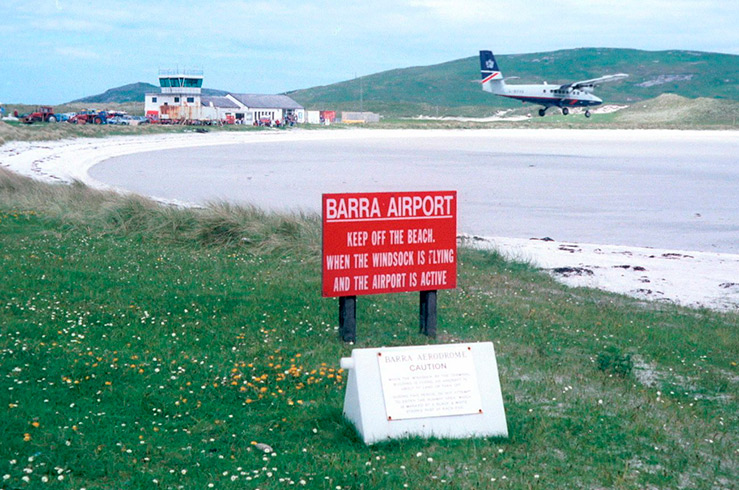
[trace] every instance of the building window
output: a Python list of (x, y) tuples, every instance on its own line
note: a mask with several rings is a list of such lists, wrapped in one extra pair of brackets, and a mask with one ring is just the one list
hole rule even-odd
[(157, 101), (157, 97), (152, 97), (151, 100), (152, 103), (156, 103)]
[(194, 103), (194, 97), (187, 97), (187, 103)]
[(175, 103), (179, 103), (180, 101), (180, 97), (174, 97), (174, 101)]

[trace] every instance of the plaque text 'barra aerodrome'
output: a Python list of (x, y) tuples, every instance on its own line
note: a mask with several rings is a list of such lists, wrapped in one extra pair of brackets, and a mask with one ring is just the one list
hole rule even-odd
[(424, 350), (412, 349), (402, 350), (398, 348), (378, 352), (378, 361), (387, 417), (388, 421), (405, 419), (477, 414), (482, 414), (482, 405), (471, 347), (462, 344), (429, 346)]

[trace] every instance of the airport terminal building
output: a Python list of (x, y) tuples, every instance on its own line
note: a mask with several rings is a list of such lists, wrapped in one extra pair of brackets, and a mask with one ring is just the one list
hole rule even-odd
[(160, 70), (159, 75), (160, 93), (145, 93), (145, 113), (147, 117), (163, 122), (191, 122), (239, 124), (271, 124), (288, 121), (299, 123), (305, 122), (305, 109), (290, 97), (284, 95), (234, 94), (229, 93), (224, 96), (207, 96), (202, 94), (203, 72), (195, 70)]

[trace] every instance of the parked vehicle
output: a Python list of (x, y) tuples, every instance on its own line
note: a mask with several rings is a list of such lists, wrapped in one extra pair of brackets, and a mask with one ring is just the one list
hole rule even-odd
[(55, 118), (56, 118), (58, 122), (67, 122), (71, 116), (72, 117), (77, 113), (73, 112), (68, 112), (66, 113), (59, 113), (55, 114)]
[(116, 125), (128, 125), (129, 123), (130, 118), (126, 116), (114, 116), (107, 119), (107, 124)]
[(103, 111), (99, 112), (92, 110), (82, 111), (73, 116), (68, 119), (68, 122), (72, 123), (81, 124), (107, 124), (107, 113)]
[(52, 107), (48, 106), (39, 106), (36, 111), (26, 115), (21, 118), (22, 122), (27, 124), (31, 124), (34, 122), (57, 122), (57, 119), (55, 115)]

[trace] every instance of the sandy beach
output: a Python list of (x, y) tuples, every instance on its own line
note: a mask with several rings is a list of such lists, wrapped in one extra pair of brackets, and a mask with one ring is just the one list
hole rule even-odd
[[(739, 254), (599, 244), (562, 242), (553, 240), (473, 236), (460, 229), (462, 242), (486, 248), (495, 248), (508, 257), (532, 262), (568, 285), (598, 288), (652, 301), (669, 301), (689, 307), (705, 307), (725, 311), (739, 311)], [(349, 131), (309, 131), (238, 133), (215, 132), (206, 134), (192, 133), (185, 134), (67, 140), (48, 142), (11, 142), (0, 147), (0, 167), (46, 182), (70, 182), (78, 180), (92, 187), (127, 192), (96, 180), (89, 175), (90, 168), (109, 158), (151, 151), (251, 143), (310, 141), (317, 140), (350, 141), (360, 136), (365, 141), (375, 138), (405, 137), (417, 131), (353, 130)], [(737, 132), (702, 132), (701, 138), (737, 138)], [(674, 131), (650, 131), (652, 137), (674, 137)], [(518, 135), (527, 130), (495, 130), (513, 132)], [(567, 130), (548, 130), (548, 135)]]

